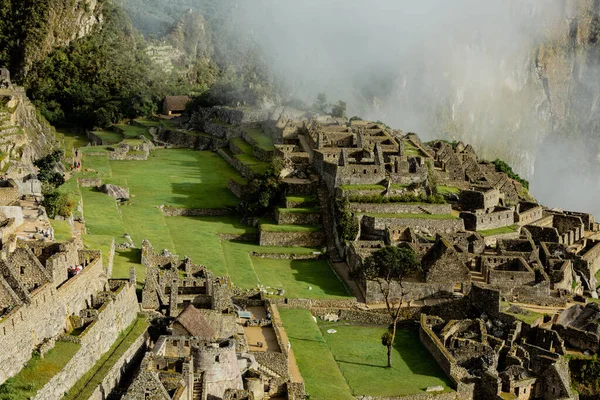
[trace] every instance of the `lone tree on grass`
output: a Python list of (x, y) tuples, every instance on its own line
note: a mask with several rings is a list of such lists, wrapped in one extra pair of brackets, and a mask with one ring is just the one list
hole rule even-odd
[[(382, 345), (387, 346), (388, 367), (392, 367), (392, 348), (396, 334), (396, 328), (400, 313), (403, 300), (405, 293), (403, 282), (407, 276), (414, 275), (420, 268), (415, 252), (409, 248), (401, 248), (394, 246), (387, 246), (375, 252), (366, 259), (362, 265), (361, 270), (367, 280), (376, 281), (379, 285), (384, 298), (387, 310), (392, 320), (392, 332), (387, 332), (382, 335)], [(393, 296), (390, 286), (395, 283), (400, 287), (399, 296)]]

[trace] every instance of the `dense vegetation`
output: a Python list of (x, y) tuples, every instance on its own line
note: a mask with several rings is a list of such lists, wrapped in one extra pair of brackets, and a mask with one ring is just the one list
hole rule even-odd
[(339, 236), (342, 240), (347, 241), (355, 240), (359, 230), (358, 221), (356, 217), (349, 208), (349, 202), (347, 198), (337, 198), (335, 201), (335, 210), (336, 224)]
[(68, 122), (87, 127), (108, 125), (126, 117), (133, 117), (150, 114), (157, 111), (157, 105), (164, 95), (183, 91), (183, 82), (175, 76), (166, 75), (152, 63), (144, 51), (145, 44), (140, 36), (136, 34), (124, 12), (108, 2), (103, 9), (104, 21), (103, 26), (93, 34), (71, 43), (68, 47), (56, 49), (40, 64), (29, 73), (24, 83), (29, 95), (47, 119), (54, 123)]
[(497, 159), (492, 162), (495, 166), (497, 172), (503, 172), (507, 174), (510, 178), (520, 183), (527, 189), (529, 189), (529, 182), (518, 175), (512, 169), (507, 163), (500, 159)]
[(581, 400), (586, 400), (597, 399), (600, 392), (600, 362), (595, 355), (591, 359), (579, 358), (570, 358), (569, 363), (569, 367), (571, 371), (573, 383), (575, 388), (579, 394)]

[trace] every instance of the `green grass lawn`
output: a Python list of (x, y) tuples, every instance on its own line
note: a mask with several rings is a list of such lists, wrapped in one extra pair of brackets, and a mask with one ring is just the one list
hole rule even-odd
[(351, 390), (339, 369), (331, 352), (317, 325), (308, 310), (280, 309), (279, 312), (299, 368), (305, 383), (306, 390), (311, 399), (324, 400), (354, 400)]
[(258, 159), (250, 154), (238, 154), (233, 156), (238, 159), (241, 163), (249, 167), (254, 173), (259, 174), (263, 174), (270, 167), (270, 163), (263, 162)]
[(359, 185), (340, 185), (341, 190), (349, 190), (347, 191), (356, 190), (385, 190), (385, 188), (383, 185), (373, 184), (363, 184)]
[(141, 135), (144, 135), (149, 136), (147, 127), (138, 126), (138, 125), (119, 124), (114, 126), (122, 132), (125, 138), (137, 138)]
[(64, 220), (58, 220), (50, 219), (51, 226), (54, 230), (54, 236), (55, 240), (60, 242), (68, 240), (72, 237), (71, 227), (68, 221)]
[(111, 347), (96, 363), (86, 374), (81, 377), (65, 396), (64, 399), (69, 400), (84, 400), (88, 399), (104, 378), (109, 371), (123, 354), (146, 329), (149, 326), (144, 317), (138, 317), (125, 331), (121, 333), (115, 342)]
[(296, 213), (309, 214), (320, 213), (320, 209), (318, 208), (279, 208), (278, 211), (282, 213)]
[(411, 218), (422, 219), (457, 219), (459, 218), (451, 214), (431, 214), (421, 213), (417, 214), (407, 213), (366, 213), (365, 215), (378, 218), (384, 218), (407, 219)]
[(350, 297), (338, 279), (331, 270), (326, 260), (289, 260), (269, 259), (252, 257), (252, 262), (261, 284), (272, 289), (285, 289), (285, 297), (296, 298), (348, 298)]
[[(131, 200), (120, 205), (112, 198), (92, 188), (80, 188), (88, 234), (83, 238), (88, 247), (100, 249), (107, 261), (111, 238), (115, 237), (117, 245), (124, 242), (123, 233), (129, 233), (139, 249), (116, 251), (113, 264), (113, 278), (128, 278), (130, 267), (136, 268), (138, 284), (143, 284), (145, 272), (140, 263), (140, 247), (143, 239), (149, 239), (157, 251), (168, 249), (181, 257), (188, 256), (196, 263), (205, 265), (216, 275), (230, 275), (234, 284), (244, 288), (253, 288), (259, 285), (284, 287), (287, 296), (318, 297), (337, 297), (346, 295), (342, 285), (335, 277), (328, 266), (319, 261), (304, 261), (299, 263), (291, 260), (277, 260), (273, 262), (251, 257), (249, 252), (310, 254), (316, 249), (292, 247), (262, 247), (255, 243), (235, 242), (221, 239), (218, 233), (229, 234), (258, 233), (257, 229), (240, 223), (239, 217), (230, 215), (215, 217), (165, 217), (157, 207), (162, 204), (175, 207), (192, 208), (219, 208), (236, 205), (239, 201), (227, 188), (228, 178), (239, 179), (239, 174), (215, 153), (173, 149), (156, 149), (148, 161), (110, 161), (105, 157), (85, 157), (93, 160), (103, 182), (115, 184), (130, 188)], [(299, 231), (320, 229), (316, 227), (293, 226)], [(310, 285), (314, 290), (308, 291)]]
[(240, 138), (235, 138), (230, 141), (234, 144), (234, 145), (240, 149), (244, 154), (251, 155), (253, 154), (253, 149), (251, 145), (247, 143), (244, 139)]
[(266, 224), (264, 223), (260, 225), (261, 230), (272, 232), (318, 232), (322, 230), (322, 227), (318, 225), (288, 225)]
[(389, 186), (393, 189), (405, 189), (409, 187), (411, 185), (399, 184), (392, 184)]
[(98, 130), (91, 132), (94, 134), (99, 137), (102, 141), (102, 144), (105, 145), (115, 144), (118, 143), (123, 140), (123, 136), (120, 132), (109, 130)]
[(263, 129), (254, 128), (252, 129), (247, 129), (247, 133), (252, 139), (256, 141), (258, 147), (266, 151), (274, 151), (274, 146), (273, 139), (264, 133)]
[(59, 373), (77, 352), (80, 348), (79, 344), (69, 342), (57, 341), (54, 347), (45, 354), (44, 358), (34, 357), (29, 360), (21, 371), (15, 376), (7, 380), (4, 384), (0, 386), (0, 399), (21, 400), (26, 400), (34, 397), (38, 390), (42, 388), (58, 373)]
[(315, 196), (287, 196), (286, 198), (286, 202), (294, 203), (295, 204), (305, 206), (316, 204), (318, 200)]
[(88, 140), (85, 134), (77, 133), (67, 129), (56, 129), (56, 139), (64, 143), (65, 153), (65, 157), (69, 158), (74, 156), (73, 149), (82, 147), (87, 145), (89, 141)]
[(513, 233), (518, 231), (518, 225), (513, 225), (505, 227), (504, 227), (486, 230), (476, 231), (479, 233), (485, 237), (485, 236), (489, 236), (503, 234)]
[(456, 195), (460, 194), (461, 190), (455, 187), (449, 186), (439, 185), (438, 184), (437, 189), (438, 194), (444, 195), (445, 194), (456, 194)]
[(511, 303), (505, 302), (501, 302), (501, 309), (504, 313), (512, 316), (530, 325), (534, 322), (540, 318), (542, 318), (544, 314), (529, 310), (525, 310), (525, 313), (513, 313), (508, 311), (509, 306), (510, 308)]
[[(320, 325), (322, 334), (342, 373), (355, 396), (363, 395), (376, 396), (400, 396), (423, 393), (428, 386), (442, 385), (447, 391), (452, 391), (450, 381), (424, 346), (421, 344), (417, 330), (398, 330), (396, 336), (392, 354), (392, 368), (387, 368), (387, 349), (381, 345), (381, 336), (388, 328), (324, 323)], [(336, 333), (326, 333), (331, 328), (336, 329)]]

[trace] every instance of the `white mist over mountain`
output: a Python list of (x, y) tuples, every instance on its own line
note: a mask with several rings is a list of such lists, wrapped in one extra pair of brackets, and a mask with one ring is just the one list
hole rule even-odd
[(600, 207), (594, 199), (600, 194), (598, 172), (597, 147), (587, 143), (596, 135), (566, 139), (553, 133), (563, 115), (558, 115), (554, 90), (560, 89), (573, 103), (574, 87), (552, 78), (556, 64), (541, 65), (540, 46), (569, 34), (570, 25), (581, 9), (581, 2), (554, 0), (518, 0), (496, 1), (466, 0), (447, 1), (351, 0), (255, 0), (239, 3), (236, 9), (236, 20), (242, 33), (253, 36), (272, 61), (273, 70), (289, 86), (290, 94), (312, 104), (318, 92), (325, 92), (331, 102), (341, 99), (348, 102), (348, 114), (385, 122), (395, 128), (416, 132), (424, 139), (442, 138), (463, 140), (473, 144), (480, 155), (488, 159), (503, 158), (521, 175), (531, 180), (531, 191), (545, 204), (600, 213)]

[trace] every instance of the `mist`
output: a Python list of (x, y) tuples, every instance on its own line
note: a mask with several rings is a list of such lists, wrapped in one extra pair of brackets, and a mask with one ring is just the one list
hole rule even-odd
[[(254, 0), (238, 4), (235, 16), (239, 31), (256, 39), (268, 58), (275, 74), (286, 83), (288, 95), (312, 103), (317, 93), (325, 92), (332, 103), (340, 99), (348, 102), (348, 114), (381, 121), (406, 132), (417, 132), (423, 140), (440, 138), (461, 140), (473, 144), (481, 157), (488, 159), (502, 158), (509, 162), (518, 173), (531, 181), (530, 191), (543, 203), (553, 207), (575, 208), (600, 215), (600, 206), (595, 199), (600, 193), (597, 146), (591, 143), (597, 136), (595, 128), (583, 135), (573, 130), (566, 141), (557, 127), (565, 125), (556, 109), (562, 105), (550, 91), (562, 88), (559, 81), (554, 87), (544, 75), (554, 73), (539, 65), (540, 47), (563, 39), (582, 6), (577, 1), (519, 0), (496, 1), (458, 0), (454, 1), (432, 0), (419, 2), (392, 0), (306, 0), (300, 1)], [(569, 103), (577, 103), (577, 93), (569, 83)], [(584, 78), (580, 84), (587, 85)]]

